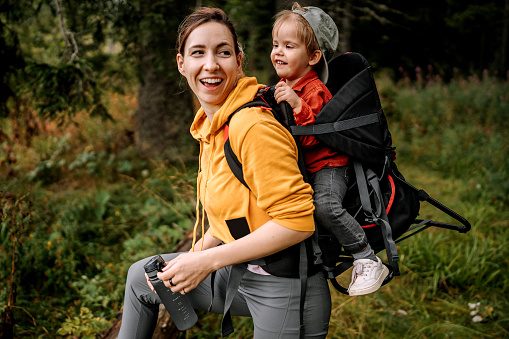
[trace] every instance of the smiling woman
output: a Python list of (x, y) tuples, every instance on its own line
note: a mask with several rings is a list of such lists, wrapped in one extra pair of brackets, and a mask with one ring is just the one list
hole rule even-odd
[[(301, 337), (326, 338), (331, 308), (330, 294), (324, 274), (311, 270), (307, 281), (305, 302), (301, 309), (301, 285), (297, 262), (296, 269), (280, 264), (289, 256), (298, 258), (299, 244), (314, 232), (312, 189), (303, 179), (297, 163), (298, 158), (297, 147), (291, 134), (275, 120), (270, 111), (260, 107), (252, 107), (241, 110), (231, 119), (229, 137), (232, 149), (244, 165), (244, 178), (249, 188), (240, 183), (232, 173), (225, 158), (223, 144), (227, 134), (225, 127), (231, 116), (241, 106), (252, 101), (261, 87), (255, 78), (244, 77), (241, 65), (242, 55), (233, 26), (222, 10), (215, 8), (201, 8), (185, 19), (180, 28), (177, 66), (201, 104), (191, 127), (192, 136), (200, 142), (200, 169), (197, 180), (197, 194), (210, 225), (205, 234), (203, 217), (201, 221), (203, 237), (199, 240), (194, 239), (191, 252), (178, 254), (162, 254), (163, 259), (169, 263), (157, 275), (172, 292), (186, 295), (194, 308), (224, 314), (221, 334), (226, 335), (233, 331), (229, 315), (252, 316), (255, 338), (294, 338)], [(119, 338), (151, 338), (156, 323), (160, 299), (146, 279), (143, 268), (148, 258), (131, 265), (127, 278), (123, 317)], [(195, 229), (200, 224), (198, 202)]]

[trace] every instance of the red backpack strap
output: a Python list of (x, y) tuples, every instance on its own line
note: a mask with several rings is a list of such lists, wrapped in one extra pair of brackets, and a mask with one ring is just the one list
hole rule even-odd
[(228, 123), (224, 125), (223, 132), (223, 136), (224, 136), (223, 140), (223, 144), (225, 144), (229, 138), (229, 125)]

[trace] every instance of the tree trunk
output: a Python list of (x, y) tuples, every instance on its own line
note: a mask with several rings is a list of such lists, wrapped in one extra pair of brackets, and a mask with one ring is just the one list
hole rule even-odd
[(149, 64), (153, 56), (152, 52), (146, 51), (142, 57), (143, 69), (144, 74), (138, 95), (139, 107), (136, 117), (136, 144), (138, 149), (142, 154), (152, 157), (168, 159), (173, 161), (177, 159), (189, 160), (194, 153), (194, 142), (189, 133), (189, 129), (193, 115), (192, 101), (188, 92), (181, 89), (167, 77), (157, 74)]
[[(152, 339), (176, 339), (184, 333), (178, 330), (171, 319), (167, 311), (161, 303), (159, 311), (158, 321)], [(117, 339), (122, 320), (122, 309), (117, 316), (113, 324), (110, 328), (101, 338), (106, 339)], [(193, 229), (190, 229), (176, 247), (175, 246), (174, 252), (182, 252), (190, 250), (192, 243), (193, 233)]]
[(177, 37), (178, 25), (188, 12), (185, 2), (173, 2), (172, 7), (168, 3), (162, 7), (157, 0), (141, 1), (140, 44), (139, 48), (140, 58), (140, 85), (138, 97), (139, 108), (136, 117), (136, 130), (135, 139), (138, 150), (143, 154), (152, 157), (168, 159), (173, 161), (179, 159), (186, 160), (196, 153), (195, 149), (196, 145), (189, 133), (189, 128), (193, 118), (193, 112), (192, 97), (187, 85), (186, 80), (181, 77), (177, 69), (174, 48)]

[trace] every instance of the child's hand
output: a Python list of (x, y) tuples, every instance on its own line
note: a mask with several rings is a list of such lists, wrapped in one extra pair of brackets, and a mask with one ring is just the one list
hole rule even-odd
[(280, 81), (275, 87), (275, 100), (279, 103), (285, 100), (290, 105), (295, 113), (299, 113), (302, 107), (301, 99), (298, 96), (291, 88), (291, 87), (287, 85), (285, 81)]

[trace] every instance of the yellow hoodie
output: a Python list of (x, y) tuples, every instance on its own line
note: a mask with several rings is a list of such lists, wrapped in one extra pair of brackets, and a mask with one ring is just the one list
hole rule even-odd
[(224, 153), (224, 127), (230, 115), (240, 106), (252, 100), (260, 87), (255, 78), (245, 77), (239, 80), (237, 85), (221, 107), (215, 114), (211, 124), (201, 107), (197, 113), (191, 128), (191, 135), (200, 142), (200, 170), (198, 176), (198, 195), (209, 220), (210, 234), (226, 243), (234, 241), (226, 221), (242, 218), (246, 219), (251, 232), (255, 230), (270, 220), (290, 229), (302, 231), (314, 231), (312, 191), (311, 185), (305, 183), (297, 165), (297, 148), (291, 134), (275, 120), (270, 111), (255, 107), (243, 109), (232, 118), (229, 129), (229, 137), (232, 148), (242, 165), (245, 180), (251, 190), (245, 187), (233, 174), (226, 161)]

